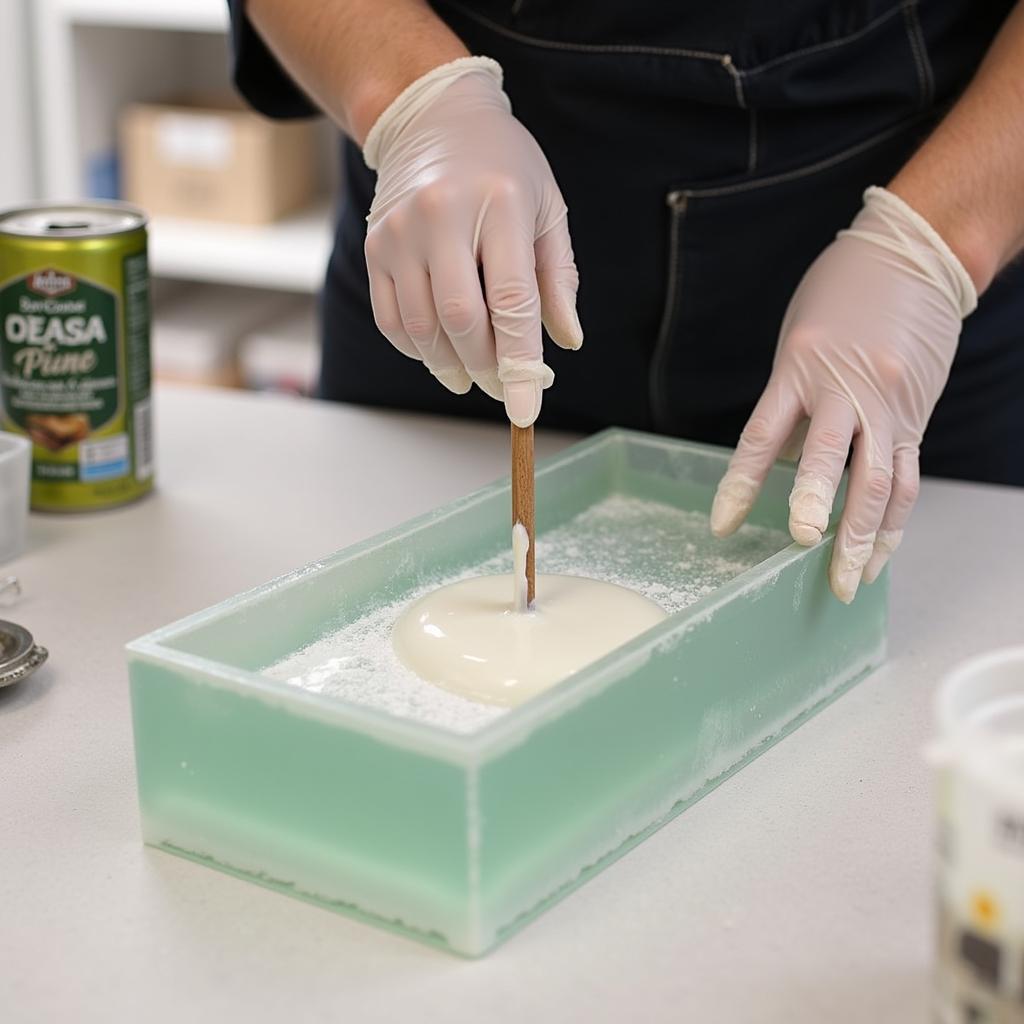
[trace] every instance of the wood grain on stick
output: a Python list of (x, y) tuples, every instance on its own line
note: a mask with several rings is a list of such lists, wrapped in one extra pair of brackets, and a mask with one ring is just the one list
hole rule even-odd
[(512, 466), (511, 476), (512, 486), (512, 524), (521, 523), (526, 528), (529, 540), (526, 562), (528, 604), (532, 605), (535, 598), (535, 529), (534, 426), (523, 428), (511, 424)]

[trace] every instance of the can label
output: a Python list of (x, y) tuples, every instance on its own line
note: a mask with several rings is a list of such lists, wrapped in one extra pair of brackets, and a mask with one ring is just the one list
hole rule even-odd
[(125, 255), (104, 254), (105, 280), (54, 261), (39, 265), (0, 284), (0, 388), (4, 428), (28, 435), (34, 445), (32, 507), (53, 510), (78, 510), (111, 506), (138, 497), (151, 487), (153, 471), (150, 420), (149, 295), (145, 249)]

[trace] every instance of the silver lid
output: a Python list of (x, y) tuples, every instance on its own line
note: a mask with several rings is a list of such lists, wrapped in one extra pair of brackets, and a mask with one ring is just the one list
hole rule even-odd
[(31, 632), (14, 623), (0, 620), (0, 688), (10, 685), (26, 677), (47, 660), (48, 652), (45, 648), (35, 644)]
[(39, 204), (11, 210), (0, 215), (0, 233), (35, 238), (92, 238), (129, 232), (145, 225), (146, 219), (142, 211), (126, 204), (111, 202), (95, 202), (79, 204)]

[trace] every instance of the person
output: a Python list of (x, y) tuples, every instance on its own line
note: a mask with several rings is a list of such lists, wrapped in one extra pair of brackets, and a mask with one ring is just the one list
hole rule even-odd
[(830, 586), (843, 602), (876, 578), (898, 544), (918, 492), (919, 472), (1024, 485), (1024, 274), (1010, 262), (1024, 242), (1024, 9), (1006, 0), (796, 0), (781, 7), (748, 0), (679, 4), (647, 0), (463, 0), (231, 0), (235, 83), (256, 109), (276, 118), (327, 112), (342, 129), (345, 194), (323, 295), (322, 397), (463, 415), (506, 415), (521, 426), (536, 420), (545, 387), (545, 424), (583, 431), (614, 424), (738, 446), (714, 498), (711, 531), (725, 537), (743, 522), (774, 459), (801, 452), (788, 512), (791, 534), (802, 545), (821, 540), (848, 456), (850, 484), (831, 559)]

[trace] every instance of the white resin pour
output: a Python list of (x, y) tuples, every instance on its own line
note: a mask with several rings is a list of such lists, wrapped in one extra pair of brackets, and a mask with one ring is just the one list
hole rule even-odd
[(518, 573), (474, 576), (434, 590), (413, 603), (399, 616), (392, 634), (393, 645), (402, 663), (423, 679), (453, 693), (491, 706), (514, 707), (549, 688), (665, 619), (661, 606), (632, 590), (609, 582), (578, 576), (539, 574), (536, 581), (537, 595), (533, 606), (520, 608), (508, 598), (511, 589), (523, 596)]
[[(676, 613), (791, 543), (785, 531), (746, 524), (724, 542), (711, 538), (707, 514), (680, 510), (659, 502), (616, 495), (597, 502), (563, 525), (537, 536), (537, 560), (547, 572), (605, 580), (629, 588), (657, 603), (668, 614)], [(383, 605), (263, 670), (263, 674), (313, 692), (336, 696), (347, 701), (461, 733), (473, 732), (506, 713), (508, 709), (480, 704), (441, 689), (421, 679), (402, 664), (389, 641), (395, 621), (410, 603), (446, 584), (481, 574), (509, 573), (512, 569), (512, 553), (505, 553), (459, 572), (429, 578), (394, 602)]]

